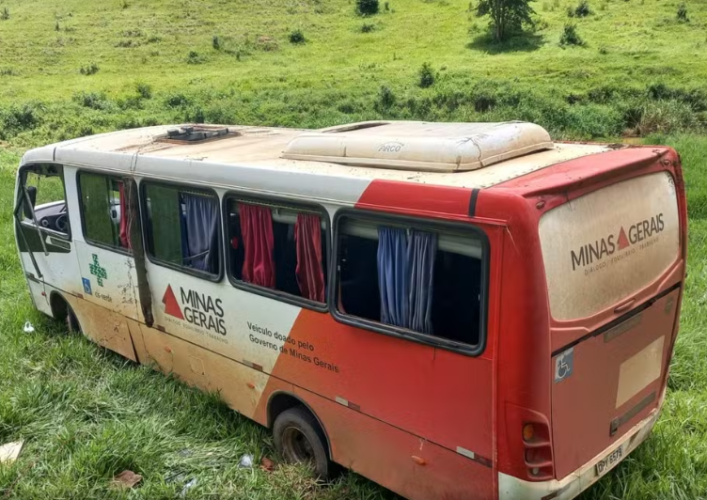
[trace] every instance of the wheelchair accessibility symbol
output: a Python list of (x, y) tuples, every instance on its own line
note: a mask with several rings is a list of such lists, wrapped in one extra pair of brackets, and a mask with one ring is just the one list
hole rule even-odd
[(555, 383), (560, 382), (568, 377), (572, 374), (573, 370), (573, 348), (570, 348), (557, 356), (555, 363), (555, 375), (554, 379)]

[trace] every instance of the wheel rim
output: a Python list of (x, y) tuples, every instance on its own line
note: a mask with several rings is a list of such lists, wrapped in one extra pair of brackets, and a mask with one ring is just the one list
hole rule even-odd
[(307, 437), (297, 428), (293, 426), (284, 429), (282, 436), (282, 445), (284, 458), (291, 462), (314, 462), (315, 458), (313, 447)]

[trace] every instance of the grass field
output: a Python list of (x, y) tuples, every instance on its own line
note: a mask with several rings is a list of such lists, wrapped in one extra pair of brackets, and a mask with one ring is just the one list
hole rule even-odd
[[(33, 310), (18, 263), (11, 221), (14, 172), (24, 149), (57, 140), (113, 129), (160, 123), (190, 121), (301, 126), (322, 126), (378, 117), (450, 120), (527, 119), (548, 127), (556, 138), (607, 138), (654, 133), (648, 142), (673, 144), (682, 155), (688, 188), (690, 219), (690, 262), (681, 326), (664, 412), (650, 440), (581, 499), (707, 499), (707, 317), (702, 313), (707, 303), (707, 138), (703, 136), (707, 114), (707, 59), (699, 56), (707, 46), (707, 2), (687, 2), (690, 22), (677, 22), (677, 0), (589, 0), (593, 15), (579, 19), (566, 17), (575, 0), (539, 0), (534, 4), (538, 17), (537, 30), (502, 47), (487, 41), (484, 21), (474, 17), (467, 0), (391, 0), (379, 15), (365, 19), (354, 15), (352, 0), (133, 0), (87, 1), (0, 0), (0, 443), (20, 439), (28, 443), (17, 464), (0, 468), (0, 498), (178, 498), (193, 478), (197, 483), (185, 492), (187, 498), (374, 500), (395, 496), (355, 474), (346, 475), (329, 487), (317, 487), (302, 469), (281, 467), (274, 472), (238, 468), (239, 458), (245, 453), (276, 458), (268, 432), (230, 411), (213, 396), (202, 394), (63, 332), (63, 328)], [(125, 468), (144, 475), (142, 486), (129, 493), (109, 489), (110, 478)], [(559, 38), (566, 22), (572, 22), (587, 44), (583, 47), (559, 47)], [(418, 71), (424, 62), (430, 62), (437, 77), (431, 88), (420, 89)], [(287, 36), (298, 28), (306, 36), (305, 44), (290, 44)], [(25, 321), (34, 323), (35, 333), (23, 333)]]

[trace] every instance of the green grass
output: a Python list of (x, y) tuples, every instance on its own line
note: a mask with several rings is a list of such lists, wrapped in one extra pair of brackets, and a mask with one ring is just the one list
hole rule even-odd
[[(548, 127), (556, 137), (586, 138), (702, 130), (707, 120), (707, 59), (694, 56), (707, 48), (707, 3), (689, 4), (690, 22), (677, 22), (678, 0), (590, 0), (592, 15), (572, 19), (585, 47), (559, 47), (569, 7), (577, 7), (573, 0), (539, 0), (534, 3), (538, 21), (536, 31), (499, 46), (488, 39), (485, 21), (470, 13), (468, 0), (390, 0), (389, 9), (367, 19), (356, 15), (350, 0), (139, 0), (92, 2), (65, 0), (56, 6), (44, 0), (1, 0), (12, 15), (0, 25), (0, 139), (25, 146), (106, 130), (172, 121), (198, 121), (299, 126), (323, 126), (363, 119), (386, 118), (442, 120), (527, 119)], [(418, 87), (420, 67), (428, 61), (437, 77), (430, 88)], [(395, 97), (394, 103), (381, 102), (380, 89), (385, 86)], [(290, 44), (289, 35), (300, 29), (307, 43)], [(148, 97), (137, 89), (147, 82), (153, 91)], [(362, 23), (376, 27), (362, 34)]]
[[(560, 48), (568, 7), (576, 8), (578, 1), (537, 0), (538, 30), (501, 47), (487, 40), (484, 21), (470, 14), (468, 0), (391, 0), (379, 15), (364, 19), (354, 14), (354, 2), (347, 0), (127, 0), (87, 1), (0, 0), (0, 12), (7, 7), (10, 17), (0, 23), (0, 443), (24, 438), (27, 445), (16, 465), (0, 468), (0, 498), (176, 498), (190, 479), (198, 479), (186, 498), (338, 499), (347, 500), (393, 498), (392, 494), (352, 473), (328, 487), (317, 487), (302, 469), (282, 467), (272, 473), (238, 468), (238, 459), (245, 453), (276, 458), (268, 432), (227, 409), (219, 400), (126, 361), (80, 338), (63, 335), (63, 327), (33, 311), (19, 266), (11, 222), (15, 170), (24, 149), (49, 142), (107, 130), (170, 122), (193, 121), (315, 127), (374, 118), (449, 120), (527, 119), (548, 127), (556, 138), (616, 138), (622, 135), (661, 133), (647, 141), (674, 145), (683, 156), (691, 217), (689, 274), (666, 406), (650, 440), (581, 498), (585, 500), (707, 498), (707, 318), (701, 311), (707, 306), (707, 140), (703, 135), (707, 118), (707, 58), (695, 56), (706, 48), (707, 3), (688, 3), (689, 24), (677, 22), (678, 0), (590, 0), (591, 16), (571, 19), (586, 46)], [(143, 484), (133, 492), (116, 492), (108, 487), (113, 475), (127, 468), (144, 475)], [(428, 88), (420, 88), (420, 69), (429, 61), (435, 82)], [(300, 29), (307, 43), (290, 44), (289, 35)], [(26, 320), (35, 324), (34, 334), (21, 331)]]

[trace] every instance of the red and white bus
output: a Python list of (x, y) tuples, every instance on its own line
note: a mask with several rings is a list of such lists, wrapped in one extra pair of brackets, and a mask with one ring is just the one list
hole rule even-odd
[(686, 204), (679, 156), (670, 148), (554, 143), (543, 128), (529, 123), (432, 123), (392, 121), (359, 123), (319, 130), (190, 125), (154, 127), (93, 136), (31, 150), (24, 155), (17, 176), (15, 217), (18, 248), (32, 298), (38, 310), (66, 322), (100, 345), (208, 391), (216, 391), (235, 410), (272, 429), (276, 445), (286, 460), (312, 462), (318, 475), (327, 477), (338, 463), (410, 499), (570, 499), (587, 488), (647, 439), (662, 405), (676, 335), (686, 267)]

